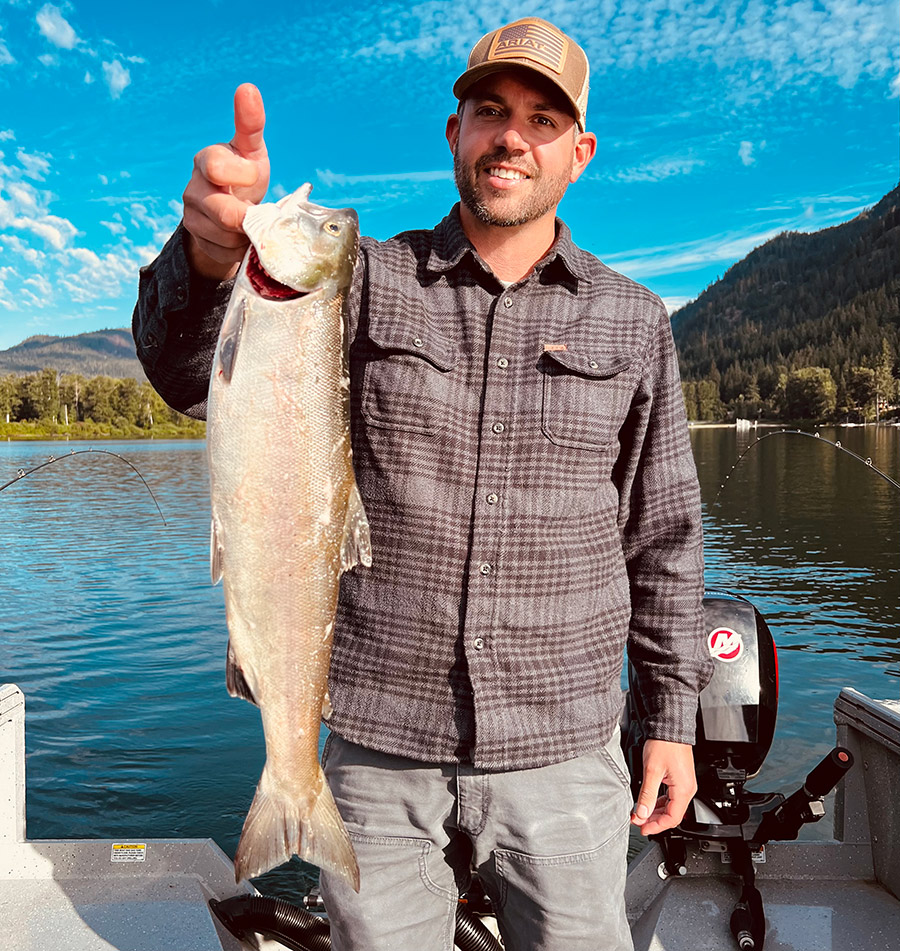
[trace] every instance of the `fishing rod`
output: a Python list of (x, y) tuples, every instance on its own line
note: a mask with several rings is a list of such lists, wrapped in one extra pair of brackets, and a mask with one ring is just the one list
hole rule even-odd
[(797, 435), (815, 439), (828, 444), (852, 457), (863, 464), (896, 488), (900, 490), (900, 484), (873, 464), (871, 457), (864, 458), (843, 446), (840, 440), (834, 441), (821, 437), (818, 432), (812, 433), (800, 430), (783, 429), (767, 433), (748, 446), (740, 455), (720, 486), (713, 502), (711, 508), (717, 504), (724, 488), (733, 473), (748, 453), (764, 440), (772, 436), (783, 435)]
[(0, 486), (0, 492), (29, 475), (48, 466), (74, 456), (87, 453), (104, 454), (115, 458), (129, 466), (137, 475), (148, 491), (164, 524), (167, 525), (166, 519), (150, 486), (140, 471), (127, 459), (115, 452), (104, 449), (96, 449), (92, 447), (88, 449), (73, 450), (62, 456), (50, 456), (49, 459), (29, 469), (19, 468), (15, 477)]

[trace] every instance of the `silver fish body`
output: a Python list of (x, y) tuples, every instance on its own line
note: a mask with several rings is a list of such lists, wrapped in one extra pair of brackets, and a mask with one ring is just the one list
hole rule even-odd
[(235, 856), (235, 880), (256, 876), (296, 855), (338, 873), (358, 890), (359, 876), (355, 855), (318, 762), (318, 739), (326, 691), (340, 574), (358, 563), (371, 564), (369, 529), (354, 477), (350, 445), (346, 299), (357, 254), (358, 224), (353, 210), (334, 211), (309, 203), (310, 185), (276, 203), (250, 207), (243, 225), (252, 244), (241, 266), (221, 330), (210, 382), (207, 433), (212, 508), (211, 563), (213, 582), (222, 577), (229, 634), (227, 681), (229, 692), (258, 704), (262, 715), (267, 759)]

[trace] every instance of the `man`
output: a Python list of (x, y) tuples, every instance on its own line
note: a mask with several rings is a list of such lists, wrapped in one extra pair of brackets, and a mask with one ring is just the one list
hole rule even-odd
[[(446, 123), (461, 202), (433, 231), (406, 232), (384, 243), (363, 237), (350, 303), (353, 462), (372, 530), (373, 566), (343, 577), (331, 671), (332, 731), (325, 757), (326, 774), (359, 858), (362, 884), (358, 895), (325, 872), (321, 880), (336, 949), (410, 951), (451, 948), (456, 901), (474, 867), (493, 899), (507, 949), (630, 949), (623, 897), (630, 793), (618, 736), (624, 644), (650, 699), (642, 790), (630, 820), (648, 835), (677, 825), (695, 789), (691, 747), (698, 692), (707, 681), (709, 661), (700, 632), (702, 565), (699, 500), (668, 317), (659, 299), (576, 247), (555, 209), (596, 153), (596, 137), (585, 129), (589, 63), (579, 46), (546, 21), (528, 18), (493, 31), (477, 43), (454, 89), (460, 108)], [(202, 418), (212, 350), (231, 284), (247, 243), (240, 226), (246, 205), (263, 199), (269, 179), (262, 101), (255, 88), (242, 85), (235, 94), (235, 137), (199, 152), (184, 198), (184, 222), (155, 263), (142, 272), (134, 335), (149, 377), (172, 406)]]

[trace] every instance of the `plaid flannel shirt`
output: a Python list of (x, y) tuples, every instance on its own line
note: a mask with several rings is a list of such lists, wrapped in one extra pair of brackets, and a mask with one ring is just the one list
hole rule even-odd
[[(620, 714), (623, 650), (626, 646), (650, 703), (647, 736), (692, 743), (698, 693), (709, 677), (710, 662), (701, 629), (702, 545), (699, 497), (668, 316), (659, 298), (575, 246), (561, 221), (553, 247), (524, 280), (504, 288), (467, 241), (455, 208), (433, 231), (405, 232), (384, 243), (363, 237), (350, 300), (351, 385), (354, 467), (372, 530), (373, 565), (343, 575), (330, 674), (331, 728), (349, 740), (383, 751), (431, 762), (463, 761), (491, 769), (529, 768), (570, 758), (607, 742)], [(151, 381), (171, 406), (203, 418), (212, 355), (230, 289), (191, 275), (178, 230), (155, 263), (143, 270), (134, 327), (137, 350)]]

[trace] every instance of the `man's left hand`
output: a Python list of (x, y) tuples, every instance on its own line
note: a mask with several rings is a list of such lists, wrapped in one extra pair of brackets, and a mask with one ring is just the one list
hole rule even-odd
[[(682, 819), (689, 803), (697, 790), (693, 758), (693, 749), (691, 745), (652, 739), (645, 741), (643, 752), (643, 781), (639, 796), (631, 817), (632, 824), (640, 827), (643, 836), (659, 833), (676, 826)], [(667, 787), (667, 794), (660, 795), (660, 787), (663, 782)]]

